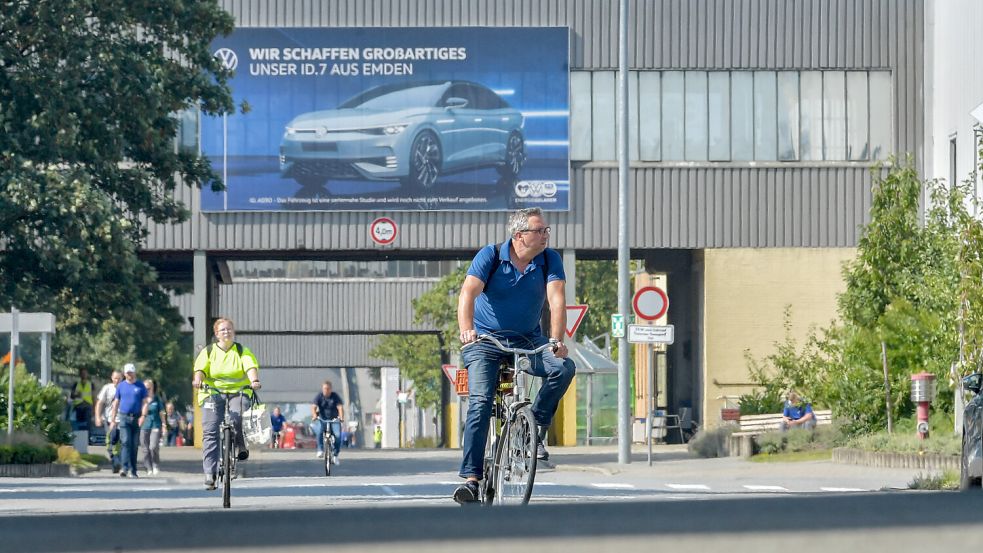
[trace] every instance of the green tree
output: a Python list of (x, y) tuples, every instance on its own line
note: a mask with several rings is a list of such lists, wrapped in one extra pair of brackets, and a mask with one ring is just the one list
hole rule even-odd
[(108, 340), (107, 350), (120, 353), (132, 350), (138, 359), (166, 374), (177, 363), (177, 315), (157, 281), (155, 271), (137, 256), (138, 248), (146, 236), (148, 222), (169, 224), (186, 220), (189, 211), (171, 194), (179, 184), (222, 188), (217, 174), (197, 151), (176, 147), (179, 112), (198, 109), (207, 114), (228, 113), (233, 107), (227, 72), (210, 53), (210, 42), (233, 29), (233, 18), (213, 0), (109, 0), (97, 2), (77, 0), (0, 0), (0, 244), (0, 305), (15, 305), (26, 311), (49, 311), (57, 314), (59, 330), (55, 344), (55, 360), (73, 370), (90, 343)]
[(892, 162), (891, 170), (876, 173), (870, 221), (865, 227), (858, 245), (856, 259), (844, 265), (845, 290), (839, 297), (840, 322), (820, 331), (813, 331), (801, 351), (789, 338), (777, 348), (777, 353), (756, 364), (751, 360), (751, 375), (765, 392), (784, 387), (798, 387), (808, 397), (848, 420), (855, 430), (881, 429), (886, 421), (882, 356), (882, 342), (886, 347), (894, 418), (909, 415), (914, 409), (908, 397), (910, 374), (926, 371), (936, 375), (937, 396), (934, 407), (945, 412), (952, 412), (950, 368), (957, 356), (960, 286), (964, 297), (981, 297), (981, 280), (971, 280), (980, 254), (979, 243), (972, 243), (972, 223), (965, 206), (965, 190), (959, 186), (945, 186), (935, 180), (923, 184), (930, 197), (924, 224), (920, 220), (919, 202), (924, 188), (910, 159), (904, 163)]

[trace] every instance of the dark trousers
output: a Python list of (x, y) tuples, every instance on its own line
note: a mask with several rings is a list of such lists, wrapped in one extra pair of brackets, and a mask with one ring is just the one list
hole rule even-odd
[(124, 413), (119, 415), (120, 419), (119, 425), (122, 454), (123, 472), (130, 472), (133, 476), (137, 475), (137, 455), (139, 444), (140, 429), (138, 423), (139, 415), (129, 414)]

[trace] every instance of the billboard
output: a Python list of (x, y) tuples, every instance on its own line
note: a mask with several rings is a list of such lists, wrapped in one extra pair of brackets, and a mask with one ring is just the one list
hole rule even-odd
[(533, 28), (241, 28), (212, 44), (215, 55), (236, 72), (229, 83), (236, 103), (246, 101), (249, 111), (201, 120), (201, 148), (226, 183), (225, 192), (201, 191), (202, 211), (251, 211), (504, 210), (522, 207), (569, 210), (569, 30), (561, 27)]

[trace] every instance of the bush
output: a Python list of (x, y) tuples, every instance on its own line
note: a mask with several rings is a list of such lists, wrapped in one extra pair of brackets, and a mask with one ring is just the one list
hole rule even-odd
[(755, 441), (758, 452), (766, 454), (774, 454), (784, 451), (786, 436), (784, 432), (770, 432), (756, 436)]
[(38, 446), (24, 443), (9, 445), (0, 445), (0, 464), (41, 464), (54, 462), (58, 456), (56, 449), (52, 446), (48, 445)]
[(707, 430), (699, 430), (686, 445), (689, 452), (703, 458), (710, 458), (723, 457), (727, 456), (727, 439), (734, 430), (733, 426), (729, 425), (725, 425), (720, 427)]
[[(15, 430), (43, 435), (48, 442), (56, 444), (65, 444), (71, 442), (70, 427), (61, 417), (66, 403), (59, 388), (52, 384), (42, 386), (36, 377), (28, 372), (21, 364), (15, 368), (14, 426)], [(9, 379), (7, 371), (0, 371), (0, 428), (7, 428), (7, 410)]]

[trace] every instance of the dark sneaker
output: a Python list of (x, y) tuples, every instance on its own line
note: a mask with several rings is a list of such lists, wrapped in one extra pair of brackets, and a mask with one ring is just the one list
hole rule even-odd
[(237, 455), (237, 459), (240, 461), (244, 461), (248, 459), (249, 457), (249, 451), (247, 450), (240, 450)]
[(542, 442), (537, 444), (536, 456), (538, 460), (547, 461), (549, 458), (549, 454)]
[(120, 477), (124, 478), (128, 477), (128, 474), (124, 471), (122, 471), (119, 473)]
[(468, 480), (456, 489), (453, 495), (454, 501), (461, 505), (477, 503), (479, 499), (480, 492), (478, 483), (476, 481)]
[(117, 464), (113, 464), (112, 469), (113, 474), (116, 474), (120, 472), (121, 470), (121, 466)]
[(208, 476), (206, 475), (204, 483), (205, 489), (210, 491), (216, 489), (216, 480), (215, 476)]

